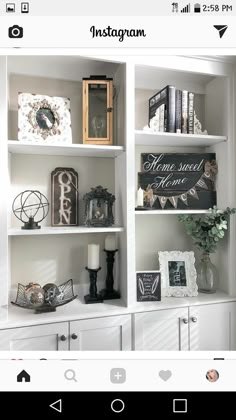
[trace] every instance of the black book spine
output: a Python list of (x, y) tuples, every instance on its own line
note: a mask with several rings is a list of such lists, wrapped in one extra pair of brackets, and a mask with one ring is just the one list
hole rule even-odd
[(188, 132), (188, 91), (184, 90), (182, 92), (182, 133), (187, 134)]
[(188, 94), (188, 133), (190, 134), (194, 134), (194, 93), (190, 92)]
[(176, 88), (173, 86), (168, 86), (168, 95), (167, 114), (167, 131), (173, 133), (175, 133), (175, 128), (176, 102)]
[(178, 89), (176, 91), (176, 106), (175, 110), (176, 114), (175, 127), (175, 132), (177, 133), (181, 133), (182, 121), (182, 91)]

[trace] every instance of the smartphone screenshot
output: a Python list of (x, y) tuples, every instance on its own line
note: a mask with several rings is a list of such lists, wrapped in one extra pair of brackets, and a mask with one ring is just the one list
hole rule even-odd
[(31, 2), (0, 2), (0, 302), (0, 398), (3, 403), (8, 393), (16, 402), (10, 410), (16, 415), (20, 404), (28, 404), (29, 395), (40, 416), (70, 418), (76, 408), (96, 416), (130, 418), (134, 414), (154, 413), (169, 418), (182, 415), (191, 418), (210, 406), (212, 415), (223, 414), (232, 409), (236, 390), (234, 381), (236, 341), (236, 285), (235, 268), (236, 246), (236, 130), (236, 55), (235, 28), (236, 10), (234, 2), (150, 1), (134, 5), (119, 2), (119, 7), (106, 1), (79, 4), (75, 1), (59, 2), (42, 0)]

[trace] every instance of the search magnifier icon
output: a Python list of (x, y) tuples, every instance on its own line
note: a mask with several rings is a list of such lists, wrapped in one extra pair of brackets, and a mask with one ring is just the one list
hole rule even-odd
[(65, 380), (66, 378), (67, 380), (77, 382), (76, 375), (75, 371), (72, 369), (67, 369), (64, 373)]

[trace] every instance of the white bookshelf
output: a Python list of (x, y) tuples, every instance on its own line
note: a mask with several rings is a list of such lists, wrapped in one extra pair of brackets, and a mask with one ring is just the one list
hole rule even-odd
[[(141, 57), (136, 61), (134, 86), (135, 90), (135, 129), (133, 134), (135, 141), (134, 151), (135, 157), (134, 163), (135, 167), (134, 183), (136, 192), (138, 187), (137, 180), (137, 172), (140, 172), (141, 153), (216, 153), (219, 171), (216, 184), (217, 198), (217, 207), (222, 209), (228, 206), (235, 207), (236, 200), (234, 176), (232, 175), (235, 171), (235, 157), (234, 134), (232, 123), (235, 117), (235, 111), (233, 105), (234, 86), (233, 66), (226, 63), (222, 64), (208, 60), (199, 60), (192, 57), (178, 57), (171, 62), (170, 57), (154, 57), (151, 63)], [(208, 214), (209, 210), (165, 209), (149, 210), (135, 209), (135, 269), (141, 271), (158, 269), (158, 251), (187, 250), (194, 249), (193, 243), (186, 233), (184, 227), (178, 220), (178, 215), (184, 214), (201, 215)], [(196, 114), (202, 125), (202, 129), (207, 130), (208, 134), (192, 134), (152, 132), (143, 129), (148, 123), (148, 99), (168, 84), (173, 85), (178, 89), (191, 91), (195, 93)], [(235, 296), (236, 290), (235, 284), (232, 280), (234, 260), (231, 253), (236, 251), (235, 243), (229, 235), (213, 257), (220, 274), (220, 289)], [(231, 229), (232, 235), (236, 225), (234, 218), (231, 219)], [(130, 294), (135, 294), (134, 288)]]
[[(105, 278), (106, 266), (104, 248), (106, 234), (115, 234), (119, 245), (119, 254), (114, 271), (115, 286), (121, 290), (124, 306), (127, 302), (127, 268), (125, 262), (122, 266), (120, 261), (125, 261), (126, 243), (126, 207), (120, 204), (125, 202), (126, 188), (121, 188), (124, 183), (124, 167), (126, 160), (124, 122), (124, 65), (120, 61), (98, 60), (79, 56), (73, 57), (67, 56), (51, 56), (29, 57), (12, 56), (1, 63), (2, 75), (1, 81), (8, 85), (8, 92), (1, 99), (9, 126), (1, 131), (1, 137), (6, 139), (4, 145), (8, 154), (8, 173), (4, 171), (5, 181), (10, 183), (8, 198), (8, 204), (4, 207), (7, 212), (6, 222), (8, 227), (8, 243), (6, 247), (5, 265), (6, 269), (4, 287), (6, 304), (9, 292), (16, 287), (18, 282), (28, 283), (33, 275), (33, 261), (38, 257), (42, 262), (38, 279), (46, 269), (51, 281), (61, 283), (60, 277), (67, 278), (66, 266), (68, 271), (68, 276), (73, 278), (75, 286), (80, 282), (86, 282), (85, 289), (88, 293), (89, 282), (85, 268), (87, 261), (87, 244), (97, 242), (100, 246), (101, 276)], [(32, 230), (21, 229), (21, 223), (14, 217), (11, 207), (15, 196), (26, 189), (39, 189), (50, 201), (51, 193), (51, 173), (57, 167), (73, 167), (79, 174), (79, 227), (51, 227), (50, 210), (47, 218), (40, 223), (42, 229)], [(66, 97), (70, 98), (71, 106), (72, 144), (51, 144), (17, 141), (18, 91), (23, 92), (45, 92), (49, 95)], [(117, 91), (114, 101), (114, 145), (85, 145), (82, 141), (82, 78), (92, 74), (104, 74), (113, 78)], [(109, 227), (84, 227), (84, 207), (83, 196), (97, 185), (101, 185), (115, 195), (116, 199), (113, 210), (116, 223)], [(22, 263), (29, 267), (26, 274), (17, 268), (20, 254)], [(51, 267), (48, 271), (46, 262), (49, 258)], [(93, 310), (89, 304), (87, 311)]]
[[(158, 270), (158, 251), (190, 250), (194, 247), (177, 216), (181, 214), (205, 215), (209, 210), (136, 210), (137, 173), (140, 169), (140, 153), (195, 153), (216, 153), (219, 169), (217, 184), (218, 208), (236, 207), (236, 154), (234, 124), (235, 116), (234, 95), (235, 97), (236, 68), (232, 63), (194, 57), (129, 56), (116, 58), (68, 56), (23, 57), (16, 52), (16, 56), (0, 57), (0, 85), (10, 87), (0, 92), (0, 114), (1, 118), (0, 135), (1, 212), (0, 225), (0, 306), (8, 305), (9, 295), (16, 287), (18, 282), (26, 284), (33, 280), (40, 283), (55, 282), (61, 284), (65, 278), (72, 278), (80, 289), (79, 298), (52, 314), (35, 315), (31, 312), (9, 305), (9, 323), (2, 323), (1, 328), (27, 327), (46, 324), (124, 315), (130, 316), (130, 325), (134, 325), (134, 317), (136, 313), (177, 309), (210, 305), (234, 303), (236, 294), (235, 267), (236, 244), (235, 237), (236, 222), (232, 216), (229, 234), (216, 255), (214, 261), (220, 273), (220, 291), (215, 295), (200, 295), (195, 299), (164, 299), (160, 302), (141, 304), (136, 301), (136, 271)], [(58, 166), (73, 167), (79, 174), (79, 199), (80, 227), (50, 227), (50, 216), (43, 222), (40, 230), (22, 230), (19, 222), (13, 217), (11, 207), (14, 196), (28, 188), (40, 190), (46, 197), (50, 197), (50, 173)], [(24, 143), (11, 139), (17, 139), (17, 95), (19, 91), (71, 97), (73, 144), (55, 145)], [(114, 146), (82, 145), (81, 79), (91, 74), (105, 74), (114, 79), (117, 94), (114, 105), (116, 118), (114, 122), (115, 139)], [(187, 89), (197, 94), (197, 114), (209, 135), (192, 135), (168, 133), (153, 133), (142, 129), (148, 122), (148, 98), (169, 83), (180, 89)], [(115, 259), (114, 286), (120, 290), (121, 299), (94, 305), (85, 305), (82, 296), (88, 292), (89, 285), (88, 274), (85, 270), (88, 243), (100, 243), (102, 269), (99, 278), (99, 290), (103, 287), (106, 276), (106, 266), (104, 248), (105, 235), (109, 233), (115, 234), (118, 242), (118, 252)], [(114, 207), (115, 225), (110, 227), (92, 228), (83, 226), (83, 195), (99, 183), (115, 195), (116, 199)]]

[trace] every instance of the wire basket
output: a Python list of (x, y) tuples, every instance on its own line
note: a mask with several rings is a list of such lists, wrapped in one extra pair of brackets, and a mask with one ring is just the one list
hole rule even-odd
[(59, 286), (58, 287), (59, 293), (55, 297), (52, 302), (46, 302), (41, 305), (36, 307), (35, 305), (29, 303), (27, 299), (25, 293), (27, 287), (19, 283), (17, 292), (16, 301), (11, 303), (14, 305), (27, 309), (33, 309), (37, 313), (51, 312), (55, 312), (57, 307), (64, 305), (74, 300), (78, 296), (74, 294), (73, 287), (73, 283), (72, 279), (71, 279)]

